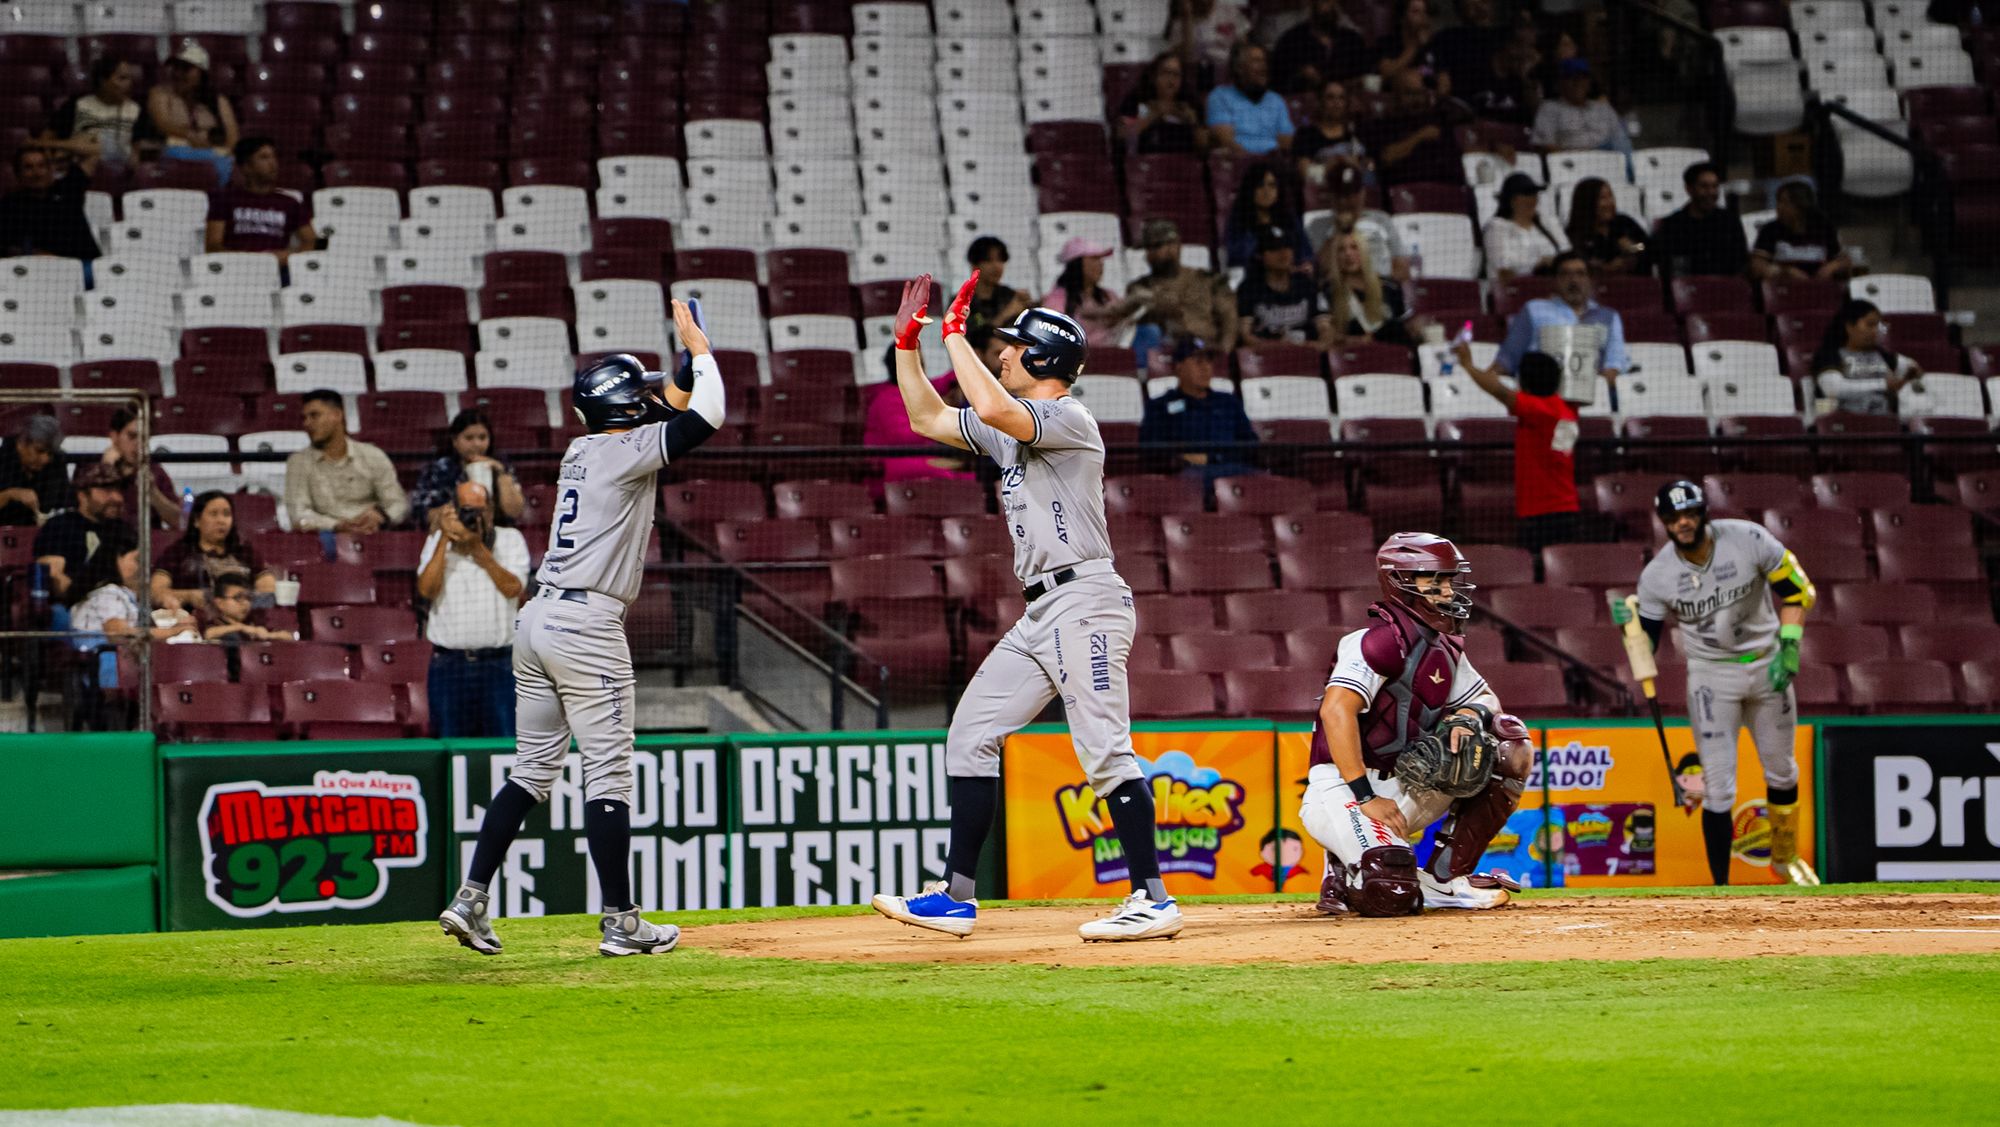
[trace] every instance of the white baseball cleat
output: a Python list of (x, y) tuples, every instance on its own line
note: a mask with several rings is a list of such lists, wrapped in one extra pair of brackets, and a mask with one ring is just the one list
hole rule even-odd
[(499, 955), (503, 945), (491, 926), (489, 898), (487, 893), (463, 887), (439, 917), (443, 932), (458, 941), (461, 945), (482, 955)]
[(677, 947), (680, 932), (678, 926), (655, 924), (642, 918), (636, 907), (623, 912), (605, 914), (600, 921), (601, 941), (598, 948), (602, 955), (614, 957), (668, 953)]
[(1419, 877), (1424, 909), (1450, 909), (1481, 910), (1501, 907), (1510, 901), (1510, 882), (1485, 874), (1457, 877), (1448, 882), (1439, 882), (1426, 871), (1419, 871)]
[(1137, 889), (1127, 897), (1109, 917), (1080, 925), (1079, 934), (1085, 941), (1127, 941), (1174, 937), (1182, 930), (1184, 919), (1175, 899), (1170, 896), (1162, 901), (1153, 901), (1147, 892)]

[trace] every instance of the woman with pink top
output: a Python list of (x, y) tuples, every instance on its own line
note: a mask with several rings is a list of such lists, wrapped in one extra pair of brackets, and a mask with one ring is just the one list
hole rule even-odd
[[(864, 447), (919, 446), (930, 444), (911, 429), (908, 415), (893, 377), (886, 382), (863, 389), (865, 405), (863, 443)], [(882, 477), (869, 482), (870, 493), (879, 499), (885, 483), (937, 478), (974, 479), (965, 458), (946, 456), (887, 457), (881, 460)], [(990, 330), (975, 329), (967, 333), (968, 340), (997, 366), (997, 352), (1005, 343), (992, 336)], [(930, 381), (947, 403), (961, 407), (964, 402), (953, 373), (948, 372)], [(893, 351), (889, 363), (893, 373)]]

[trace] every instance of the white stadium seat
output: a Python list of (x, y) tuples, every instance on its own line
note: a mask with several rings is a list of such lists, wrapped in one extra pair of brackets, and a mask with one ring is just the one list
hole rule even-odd
[(414, 250), (406, 248), (385, 255), (386, 276), (385, 281), (387, 286), (420, 285), (448, 285), (467, 288), (478, 284), (479, 275), (475, 269), (475, 259), (471, 254), (455, 250)]
[(265, 253), (235, 252), (216, 252), (192, 256), (187, 265), (192, 288), (211, 290), (243, 290), (269, 294), (280, 287), (280, 274), (276, 257)]
[(169, 28), (167, 0), (99, 0), (83, 4), (83, 25), (85, 34), (93, 36), (109, 35), (164, 36)]
[(1469, 218), (1461, 213), (1416, 212), (1393, 215), (1391, 220), (1406, 247), (1410, 248), (1413, 257), (1422, 254), (1422, 277), (1476, 280), (1480, 277), (1480, 250), (1478, 237)]
[(1627, 161), (1624, 154), (1607, 150), (1565, 150), (1547, 153), (1544, 159), (1550, 181), (1570, 181), (1593, 177), (1604, 179), (1614, 184), (1628, 182)]
[(853, 318), (835, 315), (802, 314), (771, 318), (767, 324), (773, 350), (823, 349), (853, 352), (858, 348), (859, 327)]
[(774, 94), (801, 92), (820, 93), (845, 93), (849, 86), (847, 42), (842, 36), (828, 34), (778, 34), (769, 37), (770, 61), (766, 66), (768, 88)]
[(1145, 393), (1139, 381), (1131, 376), (1085, 374), (1077, 379), (1070, 393), (1085, 405), (1096, 419), (1102, 422), (1138, 423), (1144, 419)]
[(281, 393), (298, 393), (318, 388), (328, 388), (345, 394), (360, 395), (368, 391), (365, 359), (355, 354), (342, 352), (299, 352), (281, 355), (274, 366), (277, 390)]
[[(596, 197), (599, 213), (677, 219), (685, 214), (684, 185), (680, 161), (664, 156), (629, 155), (603, 157), (596, 163), (600, 185)], [(606, 213), (607, 204), (614, 210)]]
[(1849, 284), (1849, 296), (1874, 303), (1883, 314), (1906, 313), (1929, 313), (1937, 311), (1934, 287), (1929, 278), (1917, 275), (1889, 274), (1874, 274), (1852, 279)]
[(1864, 0), (1800, 0), (1789, 7), (1793, 26), (1802, 33), (1820, 29), (1851, 28), (1868, 28), (1868, 17)]
[(401, 196), (392, 189), (373, 187), (338, 187), (319, 189), (313, 193), (312, 202), (314, 229), (332, 247), (369, 251), (386, 249), (392, 246), (398, 222), (402, 217)]
[(1094, 36), (1096, 32), (1095, 12), (1091, 4), (1072, 0), (1016, 0), (1015, 13), (1020, 35), (1024, 38), (1038, 36)]
[(242, 327), (270, 329), (276, 326), (276, 311), (271, 292), (197, 289), (183, 293), (181, 299), (181, 323), (183, 328)]
[(1782, 361), (1776, 348), (1769, 343), (1739, 341), (1707, 341), (1691, 347), (1694, 375), (1704, 378), (1723, 376), (1745, 381), (1784, 378)]
[(338, 289), (378, 290), (383, 286), (377, 258), (373, 254), (328, 250), (295, 252), (288, 260), (290, 288), (315, 291)]
[(288, 328), (307, 324), (324, 324), (374, 326), (380, 322), (374, 302), (366, 290), (335, 288), (319, 290), (292, 286), (280, 292), (281, 325)]
[(1619, 379), (1616, 384), (1619, 402), (1619, 413), (1626, 417), (1684, 416), (1707, 417), (1702, 383), (1674, 375), (1661, 377), (1629, 376)]
[(1898, 412), (1901, 418), (1942, 417), (1984, 419), (1987, 415), (1984, 390), (1976, 377), (1956, 374), (1929, 373), (1905, 387), (1898, 394)]
[(856, 36), (907, 38), (930, 36), (930, 22), (922, 7), (905, 2), (878, 2), (870, 1), (855, 4), (852, 11), (853, 25)]
[(703, 119), (687, 122), (682, 133), (689, 160), (712, 158), (729, 159), (762, 158), (767, 152), (764, 127), (761, 122), (730, 119)]
[(115, 288), (100, 287), (82, 296), (83, 322), (86, 326), (121, 322), (150, 324), (170, 329), (180, 324), (175, 309), (175, 294), (168, 290), (138, 286)]
[(1900, 91), (1937, 86), (1965, 86), (1975, 84), (1975, 70), (1970, 56), (1962, 47), (1952, 46), (1944, 49), (1932, 48), (1896, 49), (1891, 57), (1894, 69), (1895, 86)]
[(935, 0), (932, 14), (938, 36), (1010, 37), (1015, 33), (1009, 4), (995, 0)]
[(1685, 376), (1690, 374), (1689, 363), (1686, 350), (1678, 344), (1655, 343), (1631, 343), (1626, 347), (1632, 372), (1658, 377), (1670, 374)]
[(466, 359), (459, 352), (437, 349), (401, 349), (379, 352), (374, 357), (376, 391), (420, 390), (453, 393), (467, 389)]
[(1796, 415), (1798, 411), (1794, 386), (1790, 380), (1765, 378), (1740, 379), (1730, 376), (1709, 376), (1700, 380), (1710, 417), (1716, 419), (1734, 416), (1773, 416)]
[(1466, 377), (1455, 375), (1450, 377), (1438, 377), (1425, 380), (1430, 406), (1430, 414), (1433, 419), (1480, 418), (1501, 418), (1510, 417), (1505, 406)]
[(1335, 409), (1341, 419), (1384, 418), (1425, 418), (1424, 385), (1420, 380), (1401, 375), (1360, 374), (1337, 377), (1334, 381)]
[(501, 354), (514, 353), (547, 353), (571, 351), (568, 324), (556, 318), (525, 316), (516, 317), (485, 318), (478, 323), (477, 330), (480, 350)]
[[(547, 392), (568, 392), (572, 386), (574, 377), (574, 356), (566, 350), (541, 352), (497, 352), (481, 350), (474, 357), (476, 384), (482, 389), (506, 387), (530, 388)], [(560, 425), (560, 419), (552, 414), (551, 425)]]
[(69, 327), (50, 324), (20, 323), (10, 321), (0, 324), (0, 363), (39, 363), (65, 368), (77, 360), (76, 333)]
[(115, 359), (151, 359), (167, 368), (178, 356), (178, 343), (172, 330), (161, 325), (133, 323), (111, 323), (88, 326), (78, 334), (81, 346), (79, 357), (84, 362)]
[(18, 292), (25, 291), (44, 292), (60, 290), (76, 293), (83, 292), (83, 267), (80, 260), (48, 256), (0, 257), (0, 292)]

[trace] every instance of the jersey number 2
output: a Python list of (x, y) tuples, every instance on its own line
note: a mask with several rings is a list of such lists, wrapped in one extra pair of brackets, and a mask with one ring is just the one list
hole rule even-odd
[(565, 534), (565, 529), (577, 516), (579, 500), (577, 491), (573, 488), (564, 488), (558, 497), (557, 516), (553, 529), (555, 547), (569, 549), (574, 547), (574, 540)]

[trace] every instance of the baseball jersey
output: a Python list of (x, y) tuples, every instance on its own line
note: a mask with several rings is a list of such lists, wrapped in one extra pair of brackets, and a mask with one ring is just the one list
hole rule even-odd
[[(1393, 757), (1372, 750), (1369, 735), (1371, 718), (1364, 715), (1384, 701), (1384, 690), (1390, 679), (1372, 666), (1364, 655), (1363, 640), (1370, 627), (1344, 634), (1338, 645), (1326, 688), (1342, 687), (1359, 694), (1364, 701), (1362, 722), (1364, 763), (1373, 770), (1386, 771), (1393, 768)], [(1461, 650), (1452, 671), (1450, 692), (1440, 710), (1447, 713), (1470, 704), (1479, 705), (1496, 714), (1502, 709), (1497, 697)], [(1332, 763), (1331, 751), (1317, 717), (1309, 759), (1311, 763)], [(1383, 714), (1393, 718), (1393, 712)]]
[(652, 531), (657, 489), (657, 473), (667, 465), (667, 423), (651, 423), (621, 433), (591, 434), (574, 439), (563, 456), (557, 476), (557, 491), (547, 551), (535, 577), (539, 584), (558, 588), (593, 590), (630, 604), (641, 590), (643, 560)]
[(983, 422), (971, 408), (958, 408), (960, 434), (973, 451), (990, 457), (1001, 469), (1000, 507), (1014, 545), (1014, 572), (1025, 585), (1047, 573), (1088, 560), (1112, 559), (1103, 499), (1105, 451), (1097, 423), (1079, 401), (1067, 396), (1051, 400), (1020, 400), (1034, 420), (1035, 437), (1024, 443)]
[(1656, 553), (1643, 570), (1638, 587), (1641, 617), (1663, 622), (1670, 612), (1678, 623), (1680, 641), (1688, 658), (1729, 661), (1768, 650), (1775, 642), (1779, 622), (1766, 577), (1784, 561), (1786, 549), (1765, 527), (1750, 521), (1719, 518), (1708, 522), (1715, 546), (1705, 566), (1698, 567), (1687, 561), (1670, 544)]

